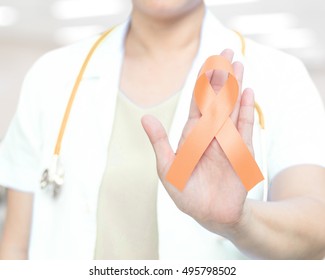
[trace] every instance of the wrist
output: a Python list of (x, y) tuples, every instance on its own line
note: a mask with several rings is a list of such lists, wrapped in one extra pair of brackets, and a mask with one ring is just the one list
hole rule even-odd
[(249, 230), (252, 226), (252, 208), (252, 204), (250, 200), (246, 198), (245, 204), (244, 202), (242, 213), (239, 219), (234, 223), (226, 225), (224, 225), (219, 234), (221, 235), (235, 244), (240, 243), (242, 239), (247, 239), (247, 235), (249, 234)]
[(204, 228), (229, 240), (234, 243), (241, 242), (241, 240), (245, 240), (246, 238), (252, 223), (252, 204), (250, 200), (246, 199), (243, 205), (241, 213), (238, 218), (228, 223), (223, 223), (215, 219), (210, 217), (209, 219), (203, 220), (196, 219)]

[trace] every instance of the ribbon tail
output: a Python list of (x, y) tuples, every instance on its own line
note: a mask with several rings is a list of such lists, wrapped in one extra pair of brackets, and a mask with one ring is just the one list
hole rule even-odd
[(213, 138), (215, 133), (213, 129), (207, 129), (210, 122), (208, 119), (203, 116), (198, 122), (179, 149), (175, 158), (171, 166), (166, 175), (166, 180), (174, 186), (181, 191), (185, 188), (186, 184), (190, 177), (197, 164), (200, 159)]
[(234, 170), (240, 179), (247, 191), (251, 190), (256, 184), (260, 182), (264, 179), (263, 175), (258, 166), (254, 158), (248, 149), (234, 125), (230, 118), (228, 118), (221, 130), (217, 133), (216, 138), (227, 157)]

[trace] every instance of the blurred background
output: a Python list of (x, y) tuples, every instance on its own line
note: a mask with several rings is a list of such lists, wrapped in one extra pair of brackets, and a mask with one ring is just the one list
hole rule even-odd
[[(23, 77), (36, 59), (49, 50), (68, 44), (104, 30), (124, 20), (129, 14), (132, 0), (0, 0), (0, 142), (3, 137), (15, 110)], [(244, 35), (262, 43), (275, 47), (299, 57), (306, 65), (325, 102), (325, 1), (319, 0), (205, 0), (206, 4), (217, 17), (227, 26), (240, 32)], [(3, 204), (3, 192), (0, 188), (0, 229), (3, 212), (1, 208)]]

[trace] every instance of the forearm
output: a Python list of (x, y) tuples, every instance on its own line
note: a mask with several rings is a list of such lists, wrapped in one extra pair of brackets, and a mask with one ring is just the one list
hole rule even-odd
[(9, 189), (7, 195), (7, 203), (6, 216), (3, 231), (0, 237), (0, 259), (27, 259), (28, 257), (29, 240), (30, 234), (30, 228), (32, 216), (33, 195), (32, 194), (16, 191)]
[(228, 237), (240, 250), (251, 258), (266, 259), (321, 259), (325, 257), (325, 205), (324, 201), (308, 197), (298, 197), (290, 199), (276, 202), (263, 202), (248, 200), (245, 207), (245, 215), (242, 221), (230, 231)]
[(0, 243), (0, 260), (24, 260), (28, 259), (28, 250), (26, 249), (20, 248), (9, 244), (5, 244), (3, 241), (1, 245)]
[(21, 260), (28, 259), (28, 235), (24, 234), (22, 238), (21, 234), (22, 230), (18, 231), (17, 229), (13, 230), (10, 221), (7, 220), (5, 224), (1, 239), (0, 240), (0, 260)]

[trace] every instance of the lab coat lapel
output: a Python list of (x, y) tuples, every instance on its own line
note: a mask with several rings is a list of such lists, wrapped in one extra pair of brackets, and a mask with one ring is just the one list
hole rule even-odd
[[(108, 146), (114, 119), (116, 98), (119, 86), (121, 66), (123, 61), (124, 46), (124, 39), (128, 26), (127, 22), (114, 28), (114, 29), (97, 49), (91, 59), (78, 90), (76, 98), (71, 113), (63, 145), (62, 146), (62, 160), (65, 165), (66, 182), (69, 187), (66, 191), (70, 193), (69, 197), (79, 196), (80, 204), (86, 204), (93, 217), (94, 222), (96, 220), (97, 204), (98, 194), (106, 164)], [(76, 204), (77, 208), (82, 206)]]
[[(120, 79), (120, 74), (123, 61), (124, 49), (124, 40), (128, 27), (128, 22), (115, 28), (111, 33), (103, 44), (94, 64), (94, 70), (100, 72), (100, 81), (98, 91), (98, 95), (95, 101), (96, 102), (94, 114), (93, 128), (94, 136), (89, 136), (95, 138), (96, 143), (100, 149), (94, 148), (96, 155), (99, 176), (91, 176), (92, 183), (96, 187), (96, 191), (93, 195), (93, 205), (97, 205), (98, 192), (106, 165), (108, 147), (114, 121), (116, 98), (118, 92)], [(97, 182), (93, 182), (93, 178), (97, 178)]]

